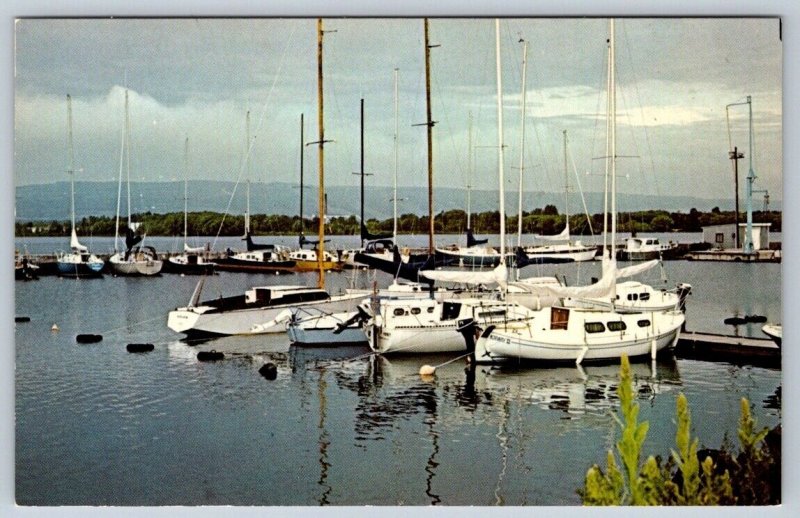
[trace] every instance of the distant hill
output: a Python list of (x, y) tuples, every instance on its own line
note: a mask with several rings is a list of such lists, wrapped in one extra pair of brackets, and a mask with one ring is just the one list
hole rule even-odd
[[(49, 184), (16, 186), (16, 221), (47, 220), (65, 220), (69, 218), (69, 182), (59, 182)], [(189, 211), (206, 210), (242, 214), (245, 209), (245, 184), (239, 185), (232, 199), (235, 183), (223, 181), (190, 181), (189, 186)], [(178, 182), (141, 182), (131, 184), (132, 212), (183, 212), (183, 184)], [(714, 206), (724, 210), (733, 210), (734, 200), (621, 194), (618, 198), (619, 211), (632, 211), (654, 209), (688, 212), (692, 208), (709, 212)], [(279, 214), (294, 215), (299, 213), (299, 190), (297, 186), (285, 183), (252, 183), (251, 188), (251, 211), (256, 214)], [(117, 186), (116, 182), (75, 182), (77, 218), (92, 215), (114, 216), (116, 212)], [(355, 186), (327, 186), (328, 214), (334, 216), (359, 214), (359, 188)], [(367, 218), (386, 219), (392, 216), (392, 187), (365, 187), (365, 214)], [(423, 187), (398, 188), (398, 213), (427, 214), (427, 189)], [(434, 204), (436, 212), (453, 209), (465, 209), (466, 195), (463, 188), (437, 188), (434, 193)], [(564, 213), (564, 195), (557, 193), (526, 193), (522, 204), (525, 211), (551, 204)], [(473, 190), (471, 197), (472, 212), (492, 211), (497, 209), (498, 196), (496, 191), (483, 191)], [(317, 213), (317, 188), (306, 188), (304, 199), (304, 215), (309, 217)], [(602, 193), (585, 193), (589, 213), (602, 213), (603, 202)], [(583, 212), (583, 205), (578, 194), (572, 193), (570, 199), (570, 214)], [(517, 192), (506, 192), (507, 212), (516, 213)], [(773, 199), (769, 209), (780, 210), (780, 202)], [(764, 206), (759, 198), (754, 205), (759, 210)], [(123, 192), (123, 214), (126, 205)]]

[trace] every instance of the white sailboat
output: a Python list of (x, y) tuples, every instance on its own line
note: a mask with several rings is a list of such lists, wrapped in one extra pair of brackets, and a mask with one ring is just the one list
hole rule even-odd
[[(109, 265), (115, 275), (139, 275), (150, 276), (158, 274), (163, 266), (163, 261), (159, 259), (154, 247), (138, 245), (143, 239), (135, 234), (136, 227), (132, 222), (130, 192), (130, 128), (128, 90), (125, 89), (125, 116), (121, 149), (116, 221), (115, 230), (114, 253), (109, 259)], [(122, 180), (123, 167), (126, 169), (127, 201), (127, 225), (124, 251), (118, 251), (117, 247), (120, 241), (119, 229)]]
[(565, 199), (565, 217), (566, 225), (562, 232), (557, 235), (536, 235), (535, 238), (543, 241), (555, 243), (523, 248), (530, 261), (534, 263), (560, 263), (589, 261), (593, 260), (597, 252), (596, 247), (584, 245), (579, 241), (572, 242), (570, 232), (570, 218), (568, 200), (569, 194), (567, 140), (567, 133), (564, 129), (563, 134), (564, 147)]
[[(520, 322), (526, 318), (527, 310), (521, 306), (510, 304), (497, 298), (476, 296), (451, 297), (437, 300), (433, 297), (426, 300), (393, 299), (379, 300), (365, 329), (372, 349), (381, 353), (429, 353), (466, 351), (464, 340), (456, 331), (461, 320), (472, 319), (487, 326), (502, 322)], [(507, 273), (505, 259), (505, 227), (502, 132), (500, 130), (498, 150), (500, 225), (500, 240), (499, 263), (494, 269), (481, 271), (425, 270), (420, 274), (433, 281), (454, 282), (474, 286), (505, 284)], [(498, 127), (502, 129), (502, 111), (500, 65), (498, 60), (497, 80), (498, 84)], [(426, 18), (425, 23), (426, 43), (426, 71), (428, 55), (427, 32), (428, 22)]]
[(313, 309), (328, 314), (353, 310), (364, 297), (360, 294), (330, 295), (325, 288), (326, 262), (320, 259), (324, 256), (324, 223), (325, 219), (324, 194), (324, 136), (322, 68), (322, 19), (318, 19), (317, 27), (318, 37), (318, 83), (319, 139), (316, 143), (319, 147), (319, 225), (316, 256), (317, 260), (318, 282), (317, 287), (299, 286), (262, 286), (249, 289), (245, 294), (199, 302), (199, 298), (205, 278), (201, 279), (196, 287), (188, 306), (175, 309), (169, 313), (167, 325), (172, 330), (192, 336), (200, 336), (277, 333), (286, 331), (286, 325), (292, 318), (293, 313), (299, 309), (309, 310)]
[(174, 273), (189, 274), (212, 274), (216, 265), (217, 264), (207, 259), (205, 247), (190, 247), (188, 244), (188, 185), (189, 163), (189, 138), (186, 137), (185, 142), (184, 165), (185, 172), (184, 185), (184, 230), (183, 253), (169, 257), (166, 264), (166, 270)]
[(625, 355), (632, 357), (649, 354), (654, 359), (659, 350), (676, 345), (685, 317), (680, 310), (636, 312), (620, 312), (615, 309), (617, 270), (614, 251), (616, 232), (616, 105), (614, 69), (614, 19), (610, 23), (609, 76), (609, 106), (611, 202), (611, 256), (604, 256), (602, 278), (592, 286), (564, 287), (543, 284), (530, 289), (534, 293), (558, 297), (605, 298), (610, 302), (610, 309), (590, 309), (549, 306), (530, 311), (529, 318), (523, 323), (504, 324), (486, 327), (475, 344), (475, 362), (488, 363), (512, 360), (557, 361), (575, 361), (578, 365), (584, 360), (610, 360)]
[(81, 244), (78, 240), (76, 229), (75, 214), (74, 178), (75, 172), (72, 121), (72, 110), (71, 97), (68, 93), (67, 97), (68, 119), (68, 140), (70, 187), (71, 191), (71, 234), (70, 245), (71, 251), (67, 253), (62, 252), (57, 254), (57, 266), (60, 276), (87, 277), (93, 277), (100, 276), (104, 265), (103, 261), (95, 255), (90, 253), (87, 247)]

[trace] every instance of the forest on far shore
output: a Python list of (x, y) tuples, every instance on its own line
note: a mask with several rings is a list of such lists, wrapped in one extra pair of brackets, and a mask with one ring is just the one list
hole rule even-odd
[[(735, 211), (721, 211), (716, 207), (709, 212), (701, 212), (693, 208), (688, 213), (653, 210), (619, 213), (617, 223), (617, 232), (700, 232), (703, 226), (734, 223)], [(205, 211), (188, 213), (188, 234), (196, 236), (235, 236), (243, 234), (244, 216)], [(254, 214), (250, 218), (251, 233), (255, 235), (295, 235), (303, 231), (308, 234), (316, 233), (318, 223), (316, 218), (301, 219), (297, 216)], [(184, 234), (184, 214), (180, 212), (157, 214), (148, 212), (133, 215), (132, 220), (139, 224), (138, 232), (153, 236), (179, 236)], [(557, 235), (564, 228), (565, 218), (552, 204), (529, 212), (523, 211), (523, 234)], [(70, 232), (70, 221), (34, 221), (15, 224), (15, 236), (20, 237), (45, 236), (67, 236)], [(76, 221), (79, 235), (115, 236), (116, 218), (107, 216), (89, 216)], [(466, 230), (466, 213), (462, 210), (447, 210), (434, 216), (435, 232), (441, 234), (460, 234)], [(572, 235), (590, 235), (603, 233), (603, 214), (594, 214), (588, 222), (586, 215), (569, 215), (570, 231)], [(360, 230), (358, 217), (352, 215), (348, 217), (331, 217), (326, 224), (326, 235), (358, 235)], [(471, 214), (471, 226), (476, 234), (499, 234), (498, 210)], [(428, 229), (428, 217), (411, 214), (398, 215), (398, 234), (425, 234)], [(780, 232), (782, 219), (780, 211), (753, 211), (754, 222), (770, 222), (772, 232)], [(390, 218), (385, 220), (367, 219), (367, 227), (371, 233), (392, 233), (394, 221)], [(514, 214), (507, 217), (506, 232), (516, 233), (519, 218)], [(124, 233), (126, 217), (120, 220), (120, 232)], [(745, 213), (740, 213), (740, 222), (745, 222)]]

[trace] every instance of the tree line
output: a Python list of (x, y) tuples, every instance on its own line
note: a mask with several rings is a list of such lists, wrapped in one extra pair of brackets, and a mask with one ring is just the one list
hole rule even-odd
[[(688, 212), (670, 212), (662, 210), (651, 210), (619, 213), (617, 221), (617, 232), (700, 232), (703, 226), (734, 223), (735, 211), (722, 211), (717, 206), (707, 213), (693, 208)], [(188, 234), (204, 236), (220, 235), (225, 236), (243, 235), (244, 229), (244, 216), (203, 211), (188, 213)], [(255, 214), (250, 217), (251, 233), (269, 235), (296, 235), (303, 231), (307, 234), (317, 233), (318, 220), (314, 217), (301, 219), (297, 216)], [(184, 231), (184, 214), (180, 212), (157, 214), (148, 212), (133, 215), (131, 219), (140, 225), (140, 232), (153, 236), (181, 236)], [(549, 235), (559, 234), (564, 228), (566, 219), (552, 204), (522, 214), (523, 233)], [(70, 221), (52, 221), (15, 222), (15, 235), (19, 237), (42, 236), (65, 236), (70, 234)], [(434, 218), (435, 232), (442, 234), (460, 234), (466, 230), (466, 214), (464, 210), (454, 209), (438, 213)], [(83, 235), (114, 236), (117, 218), (106, 216), (88, 216), (77, 221), (78, 232)], [(601, 234), (603, 227), (603, 214), (594, 214), (589, 220), (583, 215), (569, 215), (570, 234), (577, 235)], [(471, 214), (471, 226), (476, 234), (499, 234), (498, 210)], [(348, 217), (332, 217), (326, 223), (326, 233), (332, 235), (360, 235), (359, 219), (352, 215)], [(404, 234), (423, 234), (428, 232), (428, 216), (405, 214), (398, 216), (398, 232)], [(782, 222), (781, 211), (754, 211), (754, 222), (772, 222), (771, 231), (780, 232)], [(392, 218), (382, 220), (368, 219), (367, 226), (371, 232), (391, 232), (394, 224)], [(515, 214), (507, 217), (506, 232), (516, 232), (519, 217)], [(124, 233), (125, 223), (121, 221), (120, 233)], [(739, 220), (744, 223), (746, 217), (741, 213)]]

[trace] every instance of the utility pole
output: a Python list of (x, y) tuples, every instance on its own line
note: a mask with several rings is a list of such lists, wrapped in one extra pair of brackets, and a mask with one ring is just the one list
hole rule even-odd
[(733, 151), (729, 151), (729, 158), (734, 161), (735, 198), (735, 248), (739, 249), (741, 245), (740, 240), (739, 215), (740, 217), (739, 202), (739, 194), (738, 171), (738, 161), (744, 157), (744, 153), (738, 151), (738, 147), (735, 146)]

